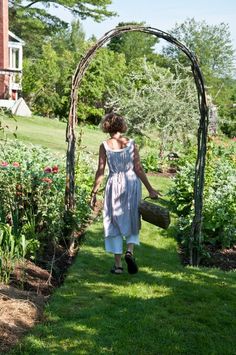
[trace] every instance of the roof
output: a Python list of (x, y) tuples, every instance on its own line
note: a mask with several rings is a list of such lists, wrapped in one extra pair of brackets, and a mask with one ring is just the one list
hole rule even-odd
[(25, 42), (20, 38), (13, 33), (14, 32), (8, 31), (9, 38), (9, 42), (17, 42), (22, 45), (25, 45)]

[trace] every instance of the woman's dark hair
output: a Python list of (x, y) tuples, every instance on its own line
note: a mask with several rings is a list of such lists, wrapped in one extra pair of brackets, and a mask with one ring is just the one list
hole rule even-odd
[(109, 134), (118, 132), (123, 133), (127, 131), (127, 125), (124, 118), (121, 116), (115, 113), (108, 113), (103, 119), (101, 123), (101, 127), (103, 132), (105, 133), (109, 133)]

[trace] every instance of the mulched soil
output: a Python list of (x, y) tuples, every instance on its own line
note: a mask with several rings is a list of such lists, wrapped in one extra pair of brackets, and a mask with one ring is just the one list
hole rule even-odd
[[(11, 286), (0, 285), (0, 312), (1, 316), (0, 321), (0, 353), (6, 353), (13, 345), (17, 343), (20, 338), (38, 322), (42, 321), (43, 317), (43, 311), (44, 305), (47, 299), (45, 296), (32, 292), (21, 290)], [(41, 280), (39, 278), (39, 284), (41, 284)], [(43, 275), (45, 270), (42, 270)]]
[(209, 258), (206, 258), (202, 260), (201, 264), (202, 266), (211, 267), (216, 267), (221, 269), (225, 271), (236, 270), (236, 245), (235, 245), (231, 248), (219, 250), (211, 246), (207, 246), (207, 251), (209, 254)]
[[(200, 266), (209, 267), (214, 267), (226, 271), (236, 270), (236, 245), (231, 248), (219, 249), (218, 249), (212, 246), (207, 246), (206, 249), (206, 254), (208, 254), (208, 256), (202, 258), (200, 262)], [(180, 258), (183, 265), (189, 265), (189, 260), (187, 256), (186, 250), (180, 247), (179, 252)]]
[[(0, 353), (6, 352), (18, 342), (20, 338), (36, 324), (43, 320), (43, 314), (44, 306), (54, 289), (60, 285), (64, 279), (65, 273), (71, 263), (71, 259), (65, 251), (63, 252), (62, 258), (56, 267), (62, 266), (60, 272), (52, 275), (49, 271), (39, 266), (28, 260), (23, 263), (17, 264), (11, 278), (10, 286), (0, 284)], [(67, 254), (67, 261), (65, 256)]]

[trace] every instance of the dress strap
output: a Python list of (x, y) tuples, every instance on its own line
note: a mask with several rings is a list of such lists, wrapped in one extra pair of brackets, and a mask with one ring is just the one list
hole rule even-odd
[(109, 149), (108, 145), (106, 141), (103, 141), (103, 144), (106, 151)]
[(132, 145), (134, 145), (134, 143), (135, 143), (133, 139), (129, 139), (129, 140), (125, 148), (119, 149), (114, 150), (110, 148), (107, 142), (108, 141), (104, 141), (102, 142), (104, 147), (106, 151), (121, 151)]

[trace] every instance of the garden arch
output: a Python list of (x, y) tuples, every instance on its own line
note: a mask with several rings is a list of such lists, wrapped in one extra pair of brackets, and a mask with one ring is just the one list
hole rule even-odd
[[(194, 215), (189, 239), (190, 265), (198, 265), (199, 261), (199, 249), (201, 242), (201, 226), (202, 216), (203, 198), (204, 180), (205, 162), (207, 139), (208, 117), (208, 109), (206, 100), (206, 96), (203, 78), (197, 59), (189, 49), (171, 35), (156, 28), (130, 25), (115, 28), (104, 34), (87, 52), (81, 60), (77, 67), (72, 80), (71, 99), (71, 103), (66, 135), (66, 140), (68, 143), (67, 153), (66, 174), (65, 207), (65, 212), (69, 214), (73, 213), (75, 200), (74, 198), (75, 188), (75, 159), (76, 137), (75, 131), (77, 122), (78, 89), (87, 68), (99, 48), (112, 38), (127, 32), (134, 32), (136, 31), (150, 34), (163, 39), (173, 44), (183, 51), (189, 59), (191, 63), (191, 67), (197, 90), (198, 96), (198, 102), (200, 115), (198, 133), (198, 146), (197, 157), (195, 167), (194, 196)], [(73, 235), (72, 237), (72, 245), (73, 243)]]

